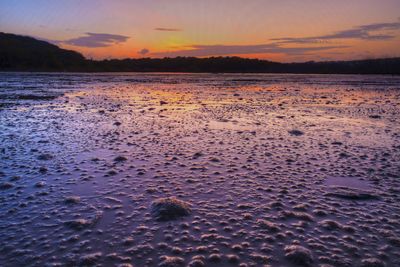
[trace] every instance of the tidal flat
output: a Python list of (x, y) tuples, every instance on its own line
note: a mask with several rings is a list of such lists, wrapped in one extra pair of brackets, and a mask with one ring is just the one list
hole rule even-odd
[(157, 266), (164, 267), (187, 266), (195, 267), (208, 266), (360, 266), (365, 267), (400, 266), (400, 76), (221, 74), (65, 74), (0, 73), (0, 266)]

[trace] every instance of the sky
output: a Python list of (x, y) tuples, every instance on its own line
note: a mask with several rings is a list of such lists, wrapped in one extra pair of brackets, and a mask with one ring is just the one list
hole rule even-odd
[(63, 48), (75, 50), (87, 57), (95, 59), (124, 58), (194, 56), (198, 57), (221, 56), (237, 56), (264, 59), (283, 62), (342, 60), (400, 56), (400, 0), (223, 0), (0, 0), (0, 31), (30, 36), (51, 42)]

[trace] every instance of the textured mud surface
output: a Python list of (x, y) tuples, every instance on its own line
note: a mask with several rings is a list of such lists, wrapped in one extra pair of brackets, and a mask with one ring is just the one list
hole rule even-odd
[(244, 75), (119, 75), (60, 75), (0, 74), (0, 266), (9, 266), (345, 266), (400, 266), (400, 78), (379, 76)]

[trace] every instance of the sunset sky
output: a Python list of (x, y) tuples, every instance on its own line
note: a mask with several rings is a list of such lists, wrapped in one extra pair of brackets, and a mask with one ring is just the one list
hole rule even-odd
[(121, 58), (193, 56), (203, 57), (214, 56), (237, 56), (266, 59), (285, 62), (292, 61), (357, 59), (400, 56), (400, 0), (345, 0), (327, 1), (303, 0), (121, 0), (0, 0), (0, 31), (30, 36), (49, 41), (62, 47), (78, 51), (90, 58), (100, 59), (107, 58)]

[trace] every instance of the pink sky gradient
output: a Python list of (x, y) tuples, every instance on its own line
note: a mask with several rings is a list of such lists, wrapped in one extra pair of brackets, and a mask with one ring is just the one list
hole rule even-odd
[(0, 5), (0, 31), (31, 36), (50, 41), (63, 47), (81, 52), (87, 57), (96, 59), (111, 58), (120, 58), (194, 56), (204, 57), (213, 56), (237, 56), (267, 59), (278, 61), (337, 60), (400, 56), (400, 0), (341, 0), (337, 1), (289, 0), (276, 1), (260, 0), (212, 0), (128, 1), (82, 0), (78, 1), (24, 0), (1, 0)]

